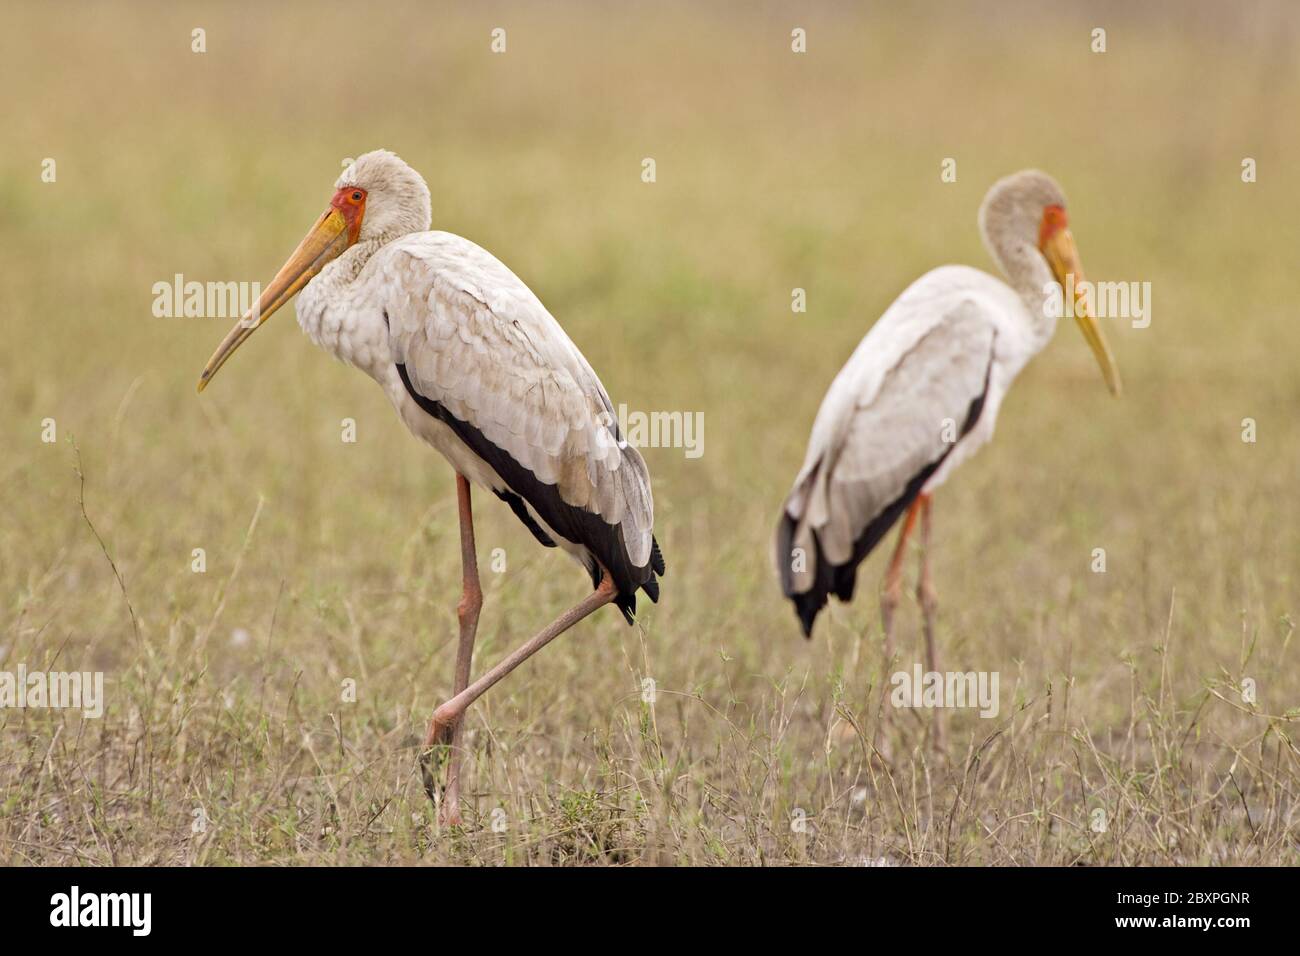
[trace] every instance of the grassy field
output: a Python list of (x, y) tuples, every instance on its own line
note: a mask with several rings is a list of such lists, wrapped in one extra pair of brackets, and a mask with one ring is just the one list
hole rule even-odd
[[(64, 710), (0, 710), (0, 863), (1027, 864), (1297, 863), (1300, 834), (1300, 639), (1300, 332), (1294, 294), (1300, 231), (1300, 13), (1285, 3), (1009, 4), (998, 18), (974, 4), (845, 7), (412, 4), (379, 11), (321, 2), (275, 10), (133, 5), (10, 6), (5, 47), (4, 347), (0, 354), (0, 669), (104, 671), (107, 701), (101, 720)], [(466, 827), (438, 831), (415, 760), (427, 717), (450, 691), (460, 577), (452, 471), (407, 433), (374, 383), (311, 347), (286, 309), (197, 397), (193, 383), (229, 320), (152, 317), (155, 281), (268, 280), (324, 206), (343, 157), (391, 147), (427, 177), (436, 225), (488, 247), (534, 288), (589, 358), (615, 400), (635, 409), (704, 412), (704, 455), (647, 449), (667, 570), (662, 601), (630, 628), (611, 610), (564, 636), (470, 710)], [(1092, 278), (1152, 282), (1151, 327), (1107, 326), (1128, 390), (1111, 400), (1083, 341), (1068, 323), (1012, 389), (994, 441), (935, 498), (935, 564), (945, 665), (1001, 673), (1001, 714), (953, 713), (944, 751), (928, 745), (929, 718), (903, 713), (888, 724), (889, 761), (869, 755), (885, 679), (921, 658), (918, 608), (903, 607), (897, 661), (883, 662), (875, 590), (886, 555), (864, 564), (856, 604), (835, 605), (806, 643), (771, 571), (770, 536), (825, 387), (872, 322), (911, 279), (945, 261), (991, 268), (974, 225), (980, 197), (995, 178), (1028, 165), (1050, 170), (1065, 186), (1083, 261)], [(588, 590), (582, 571), (536, 543), (498, 501), (476, 496), (486, 598), (475, 664), (480, 671)], [(793, 27), (807, 29), (808, 53), (789, 51)], [(492, 28), (507, 29), (507, 52), (489, 52)], [(939, 181), (944, 157), (958, 160), (957, 183)], [(1089, 51), (1095, 26), (1107, 28), (1107, 53)], [(1258, 182), (1241, 182), (1242, 158), (1257, 160)], [(807, 313), (791, 313), (794, 287), (807, 290)], [(1107, 573), (1091, 572), (1093, 548), (1106, 549)], [(656, 159), (657, 182), (640, 181), (644, 157)], [(191, 52), (193, 28), (206, 29), (206, 53)]]

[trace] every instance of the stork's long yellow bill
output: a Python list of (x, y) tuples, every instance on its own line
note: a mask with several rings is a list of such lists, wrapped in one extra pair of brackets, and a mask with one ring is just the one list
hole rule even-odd
[(351, 243), (349, 222), (339, 209), (333, 206), (325, 211), (263, 292), (256, 303), (231, 330), (216, 349), (201, 374), (196, 389), (201, 392), (221, 367), (235, 351), (255, 330), (305, 286), (325, 265), (343, 252)]
[(1041, 249), (1063, 291), (1067, 290), (1068, 277), (1072, 275), (1075, 300), (1073, 311), (1077, 322), (1099, 365), (1108, 388), (1113, 395), (1118, 396), (1123, 392), (1119, 371), (1112, 353), (1092, 312), (1090, 297), (1080, 293), (1085, 279), (1077, 248), (1069, 228), (1059, 228), (1044, 241)]

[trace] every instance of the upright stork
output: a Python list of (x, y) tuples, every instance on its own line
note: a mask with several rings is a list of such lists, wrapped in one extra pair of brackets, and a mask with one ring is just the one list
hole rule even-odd
[[(495, 257), (469, 240), (431, 228), (430, 192), (421, 176), (392, 152), (380, 150), (363, 154), (338, 177), (332, 201), (251, 309), (218, 346), (199, 378), (200, 393), (240, 344), (296, 294), (299, 325), (317, 345), (372, 377), (384, 389), (408, 429), (447, 458), (456, 473), (463, 583), (458, 610), (459, 638), (452, 697), (434, 711), (420, 761), (427, 791), (437, 803), (436, 763), (449, 748), (447, 781), (438, 812), (443, 823), (460, 823), (461, 726), (469, 705), (544, 645), (604, 605), (613, 602), (632, 623), (638, 589), (657, 601), (664, 562), (653, 534), (653, 505), (648, 470), (639, 452), (622, 440), (609, 397), (589, 363), (532, 291)], [(471, 659), (483, 594), (478, 580), (470, 486), (487, 489), (504, 501), (541, 545), (563, 548), (589, 572), (595, 590), (471, 684)]]
[(922, 555), (917, 597), (923, 609), (928, 669), (939, 670), (934, 637), (935, 596), (930, 573), (931, 495), (961, 463), (991, 438), (1001, 401), (1018, 372), (1053, 337), (1064, 288), (1073, 288), (1080, 300), (1068, 303), (1113, 395), (1121, 392), (1118, 367), (1092, 313), (1061, 187), (1045, 173), (1026, 169), (997, 181), (985, 196), (977, 219), (984, 244), (1008, 282), (968, 266), (950, 265), (931, 270), (907, 288), (872, 327), (832, 383), (815, 418), (804, 463), (785, 502), (775, 539), (775, 554), (782, 591), (792, 602), (806, 637), (831, 594), (846, 602), (854, 595), (857, 567), (901, 517), (903, 524), (882, 584), (881, 607), (886, 659), (893, 657), (893, 616), (899, 602), (906, 544), (918, 522)]

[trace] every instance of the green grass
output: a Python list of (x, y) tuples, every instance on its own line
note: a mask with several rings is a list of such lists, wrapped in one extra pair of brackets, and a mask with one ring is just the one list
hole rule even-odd
[[(1300, 610), (1300, 338), (1294, 295), (1300, 227), (1297, 18), (1287, 5), (1144, 4), (1141, 8), (1013, 5), (997, 20), (965, 4), (869, 11), (587, 6), (397, 7), (360, 17), (352, 6), (319, 3), (253, 13), (171, 5), (13, 9), (6, 65), (4, 350), (0, 352), (0, 669), (104, 670), (108, 700), (103, 720), (61, 711), (0, 711), (0, 861), (12, 863), (834, 864), (1297, 863), (1296, 620)], [(374, 384), (311, 347), (286, 310), (259, 332), (200, 399), (193, 383), (228, 321), (152, 318), (152, 283), (172, 278), (267, 281), (323, 207), (344, 156), (392, 147), (429, 179), (436, 224), (492, 249), (538, 293), (596, 367), (616, 403), (705, 413), (705, 455), (647, 449), (667, 570), (662, 601), (630, 629), (611, 610), (564, 636), (470, 710), (466, 828), (438, 832), (415, 765), (425, 720), (451, 687), (459, 577), (452, 471), (407, 434)], [(888, 725), (889, 761), (871, 757), (883, 678), (920, 655), (918, 609), (903, 607), (896, 665), (883, 662), (875, 590), (884, 555), (863, 565), (857, 602), (833, 608), (806, 644), (771, 572), (770, 535), (824, 389), (870, 324), (912, 278), (945, 261), (990, 267), (974, 226), (979, 199), (995, 177), (1033, 164), (1061, 180), (1090, 277), (1154, 283), (1151, 328), (1108, 327), (1128, 391), (1111, 401), (1080, 337), (1068, 325), (1015, 384), (992, 443), (935, 498), (939, 641), (947, 667), (1001, 672), (1000, 717), (952, 716), (946, 752), (928, 746), (928, 721), (904, 712)], [(486, 597), (475, 664), (480, 671), (586, 592), (584, 573), (534, 541), (495, 499), (476, 496)], [(788, 53), (793, 25), (809, 30), (809, 54)], [(1089, 30), (1107, 26), (1109, 53), (1089, 53)], [(487, 52), (492, 27), (508, 28), (508, 53)], [(939, 162), (958, 158), (958, 183), (939, 183)], [(1240, 182), (1241, 157), (1258, 159), (1259, 182)], [(808, 290), (808, 313), (790, 313), (791, 288)], [(189, 52), (193, 27), (207, 29), (207, 54)], [(1094, 547), (1107, 549), (1107, 574), (1088, 571)], [(644, 156), (657, 159), (658, 183), (639, 181)], [(57, 183), (40, 182), (41, 158), (57, 159)], [(193, 548), (206, 549), (207, 573), (190, 572)], [(1236, 690), (1247, 676), (1259, 686), (1254, 706)], [(57, 420), (58, 442), (40, 442), (44, 418)], [(1240, 441), (1245, 417), (1257, 420), (1258, 442)], [(347, 417), (357, 420), (357, 444), (339, 440)], [(82, 515), (74, 438), (86, 480)]]

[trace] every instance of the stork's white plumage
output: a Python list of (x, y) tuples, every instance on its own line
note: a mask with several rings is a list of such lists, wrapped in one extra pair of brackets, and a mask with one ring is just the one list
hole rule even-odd
[(462, 476), (506, 499), (543, 544), (562, 546), (599, 580), (598, 562), (607, 566), (620, 586), (620, 602), (632, 614), (638, 586), (656, 595), (655, 571), (651, 565), (653, 510), (648, 471), (638, 450), (621, 442), (611, 401), (588, 362), (533, 293), (496, 258), (469, 240), (443, 232), (417, 232), (389, 242), (365, 259), (350, 251), (328, 266), (301, 292), (297, 306), (300, 325), (316, 343), (366, 372), (383, 387), (409, 430), (439, 450)]
[[(240, 344), (296, 293), (299, 324), (317, 344), (379, 382), (409, 429), (444, 455), (457, 472), (464, 584), (459, 613), (461, 629), (453, 698), (435, 712), (427, 742), (433, 756), (438, 745), (450, 745), (451, 755), (442, 819), (458, 821), (460, 726), (467, 705), (544, 644), (605, 603), (616, 603), (631, 623), (639, 588), (655, 601), (664, 564), (653, 535), (653, 505), (648, 471), (638, 451), (622, 441), (611, 401), (591, 366), (531, 290), (495, 257), (468, 240), (443, 232), (430, 232), (431, 198), (422, 177), (393, 153), (380, 150), (362, 155), (340, 175), (331, 204), (249, 313), (218, 347), (200, 378), (200, 391)], [(563, 548), (587, 569), (597, 590), (473, 684), (468, 682), (473, 641), (482, 598), (478, 581), (470, 502), (471, 482), (500, 496), (543, 545)], [(430, 766), (425, 759), (426, 784), (435, 798)]]
[[(776, 537), (776, 559), (783, 592), (792, 600), (806, 636), (831, 593), (846, 602), (853, 596), (857, 567), (901, 516), (907, 515), (883, 586), (881, 603), (887, 657), (892, 655), (892, 621), (901, 585), (901, 566), (907, 539), (918, 516), (928, 542), (930, 496), (964, 460), (991, 438), (1002, 398), (1026, 362), (1046, 345), (1056, 329), (1055, 311), (1045, 308), (1050, 290), (1072, 273), (1077, 290), (1083, 279), (1060, 188), (1048, 175), (1030, 169), (999, 180), (986, 195), (978, 216), (982, 239), (1010, 284), (967, 266), (945, 266), (927, 273), (906, 289), (873, 326), (833, 382), (816, 416), (805, 460), (786, 501)], [(1116, 365), (1085, 300), (1076, 304), (1075, 314), (1114, 394), (1120, 393)], [(929, 577), (928, 548), (923, 545), (919, 596), (924, 609), (929, 667), (937, 670), (933, 633), (934, 596)]]

